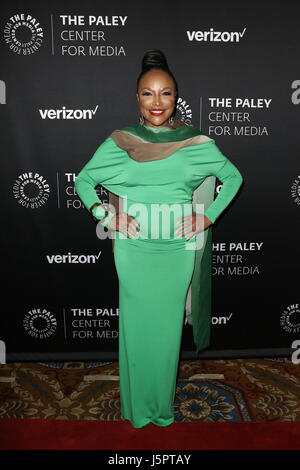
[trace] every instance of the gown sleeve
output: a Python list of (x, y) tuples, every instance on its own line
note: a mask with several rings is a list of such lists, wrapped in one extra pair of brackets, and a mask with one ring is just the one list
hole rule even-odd
[(215, 221), (223, 211), (229, 204), (236, 194), (243, 181), (243, 177), (238, 169), (220, 150), (213, 140), (199, 145), (191, 146), (191, 148), (192, 177), (194, 181), (203, 181), (207, 176), (214, 175), (222, 182), (222, 186), (220, 192), (208, 208), (204, 211), (204, 215), (214, 223)]
[(125, 177), (125, 173), (124, 171), (126, 159), (126, 152), (116, 145), (113, 139), (108, 137), (97, 149), (91, 158), (80, 171), (75, 179), (75, 191), (87, 209), (89, 210), (96, 202), (101, 203), (96, 191), (94, 188), (99, 184), (109, 191), (117, 195), (121, 196), (124, 189)]

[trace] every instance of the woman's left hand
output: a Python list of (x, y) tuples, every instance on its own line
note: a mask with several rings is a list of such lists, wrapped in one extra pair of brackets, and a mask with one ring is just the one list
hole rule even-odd
[(187, 241), (197, 233), (202, 231), (209, 227), (213, 222), (209, 219), (203, 214), (198, 213), (194, 212), (190, 215), (179, 219), (176, 223), (180, 226), (175, 230), (175, 234), (182, 231), (176, 238), (180, 238), (187, 234), (186, 239)]

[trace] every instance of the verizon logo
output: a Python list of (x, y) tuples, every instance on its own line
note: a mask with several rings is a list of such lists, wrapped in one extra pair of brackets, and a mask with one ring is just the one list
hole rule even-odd
[(212, 316), (211, 323), (213, 325), (226, 325), (230, 320), (233, 315), (232, 313), (228, 316)]
[(46, 255), (46, 258), (49, 264), (84, 264), (89, 263), (87, 264), (92, 264), (96, 263), (99, 259), (101, 252), (101, 250), (98, 255), (76, 255), (69, 252), (69, 253), (62, 255)]
[(94, 109), (68, 109), (64, 106), (60, 109), (39, 109), (39, 112), (42, 119), (62, 119), (71, 120), (75, 119), (79, 120), (84, 119), (92, 119), (96, 113), (98, 108), (98, 104)]
[(241, 32), (224, 32), (216, 31), (212, 28), (208, 31), (186, 31), (189, 41), (195, 41), (218, 42), (240, 42), (240, 39), (245, 35), (246, 28)]

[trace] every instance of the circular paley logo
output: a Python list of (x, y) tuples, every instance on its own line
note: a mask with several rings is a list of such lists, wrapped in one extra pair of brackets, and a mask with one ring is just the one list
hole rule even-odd
[(24, 173), (18, 176), (13, 186), (13, 193), (19, 204), (24, 207), (34, 209), (42, 206), (48, 201), (50, 194), (50, 189), (49, 185), (46, 180), (43, 176), (37, 173), (31, 172), (27, 172), (29, 173)]
[(286, 332), (294, 334), (300, 332), (300, 308), (298, 303), (287, 306), (283, 312), (280, 317), (280, 324)]
[(300, 176), (296, 177), (291, 186), (291, 195), (293, 199), (296, 204), (300, 205)]
[(15, 14), (9, 18), (4, 27), (4, 38), (6, 43), (11, 51), (23, 56), (30, 55), (38, 51), (42, 44), (43, 40), (43, 31), (38, 20), (29, 14), (21, 13), (19, 14)]
[(55, 333), (57, 326), (57, 321), (54, 315), (45, 308), (35, 308), (29, 311), (28, 311), (23, 320), (23, 326), (26, 332), (31, 336), (38, 339), (43, 339), (47, 338), (51, 336)]
[(176, 119), (178, 119), (184, 122), (188, 125), (192, 125), (192, 111), (189, 105), (183, 98), (179, 97), (178, 98), (176, 108)]

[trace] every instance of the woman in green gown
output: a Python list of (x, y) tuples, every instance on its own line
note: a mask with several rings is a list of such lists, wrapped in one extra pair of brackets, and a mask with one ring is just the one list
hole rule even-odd
[[(136, 94), (140, 111), (140, 122), (115, 130), (104, 141), (79, 173), (75, 181), (76, 192), (93, 217), (101, 222), (97, 227), (106, 226), (114, 238), (114, 259), (119, 282), (119, 365), (121, 414), (136, 428), (142, 428), (151, 422), (158, 426), (169, 426), (174, 420), (173, 406), (174, 402), (184, 315), (187, 293), (193, 276), (198, 284), (202, 280), (194, 270), (202, 264), (196, 264), (197, 257), (201, 252), (203, 272), (209, 272), (204, 265), (208, 262), (203, 251), (212, 224), (234, 197), (243, 181), (238, 169), (221, 153), (214, 141), (195, 127), (174, 119), (179, 88), (162, 51), (156, 50), (145, 53), (142, 63), (142, 70), (138, 78)], [(101, 203), (95, 190), (98, 183), (122, 201), (122, 207), (117, 208), (112, 204), (105, 208)], [(214, 200), (214, 188), (216, 177), (222, 182), (221, 190)], [(200, 322), (193, 321), (195, 342), (201, 323), (201, 309), (199, 309)], [(199, 188), (205, 188), (199, 192), (195, 210), (195, 196)], [(201, 298), (209, 298), (202, 288)]]

